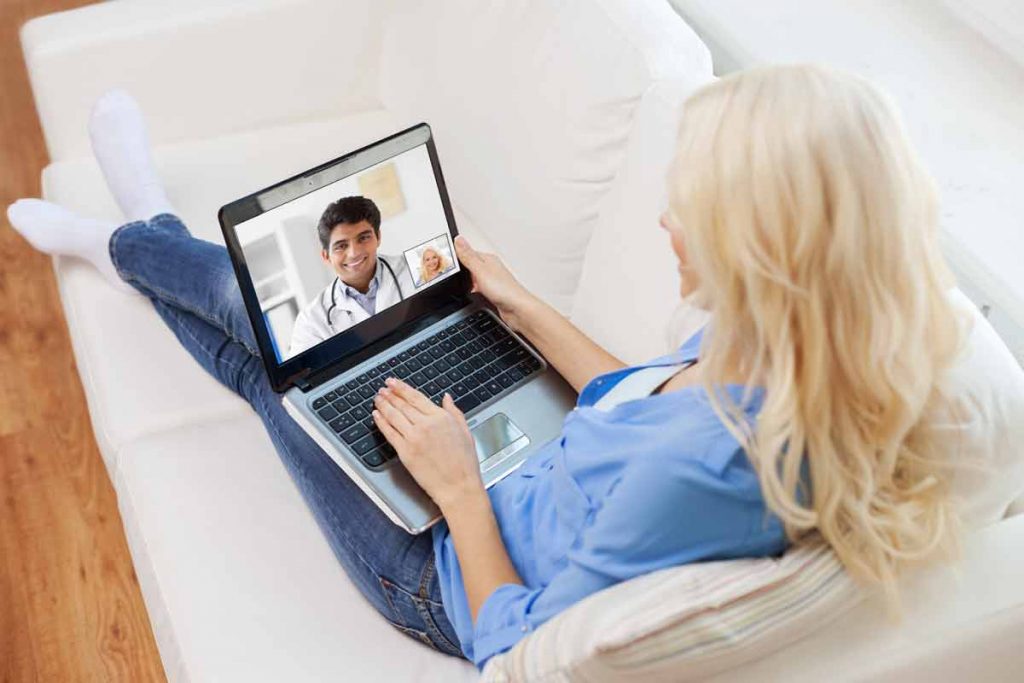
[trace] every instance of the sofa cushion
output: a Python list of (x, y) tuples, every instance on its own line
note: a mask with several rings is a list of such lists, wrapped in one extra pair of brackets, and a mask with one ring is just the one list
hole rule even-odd
[[(1008, 680), (1024, 617), (1024, 584), (1017, 579), (1024, 570), (1024, 517), (1016, 517), (970, 533), (961, 566), (937, 565), (910, 574), (902, 587), (903, 610), (899, 618), (890, 620), (879, 596), (863, 594), (843, 572), (832, 552), (823, 546), (799, 546), (778, 559), (758, 559), (689, 565), (646, 575), (595, 594), (552, 619), (505, 654), (489, 660), (483, 679), (496, 683), (509, 681), (676, 682), (695, 680), (731, 681), (930, 680), (944, 668), (965, 673), (941, 679)], [(954, 630), (958, 642), (974, 642), (983, 656), (967, 659), (948, 643)], [(885, 675), (898, 669), (902, 676)]]
[(586, 245), (597, 216), (597, 205), (615, 177), (638, 102), (650, 87), (663, 79), (678, 78), (700, 81), (711, 75), (710, 57), (702, 43), (666, 2), (637, 3), (630, 0), (510, 1), (480, 3), (470, 0), (439, 3), (422, 2), (401, 9), (387, 26), (381, 70), (381, 98), (385, 106), (403, 117), (426, 120), (435, 130), (451, 194), (476, 224), (484, 228), (527, 285), (561, 311), (568, 313)]
[[(124, 444), (142, 435), (245, 413), (247, 405), (205, 373), (183, 349), (143, 297), (114, 290), (90, 265), (73, 258), (56, 259), (57, 276), (79, 371), (82, 378), (96, 437), (110, 473), (116, 469), (116, 453)], [(209, 140), (159, 147), (155, 151), (156, 162), (172, 201), (195, 236), (223, 244), (216, 215), (219, 208), (226, 203), (398, 130), (403, 123), (383, 110), (331, 121), (289, 126)], [(95, 162), (91, 158), (55, 163), (44, 171), (44, 197), (83, 214), (118, 222), (122, 219)], [(483, 250), (492, 247), (459, 210), (455, 211), (458, 226)]]
[(164, 665), (170, 681), (427, 681), (450, 682), (478, 680), (479, 673), (468, 661), (442, 654), (397, 631), (366, 601), (343, 570), (255, 415), (249, 414), (140, 438), (125, 446), (115, 484), (131, 553)]
[(783, 647), (840, 616), (862, 597), (829, 547), (819, 541), (798, 546), (778, 559), (764, 558), (695, 564), (659, 571), (624, 583), (591, 596), (549, 622), (503, 656), (492, 659), (484, 671), (485, 681), (558, 680), (614, 681), (671, 681), (698, 680)]

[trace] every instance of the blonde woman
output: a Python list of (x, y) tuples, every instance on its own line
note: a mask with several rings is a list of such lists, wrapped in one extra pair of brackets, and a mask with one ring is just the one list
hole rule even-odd
[(382, 615), (405, 632), (445, 652), (469, 658), (480, 667), (544, 622), (595, 591), (647, 572), (687, 562), (779, 554), (800, 533), (817, 529), (853, 574), (893, 592), (902, 567), (954, 549), (959, 516), (948, 491), (948, 445), (931, 437), (931, 415), (940, 407), (939, 380), (957, 349), (961, 331), (944, 293), (949, 284), (936, 243), (936, 205), (932, 186), (884, 99), (861, 79), (815, 67), (778, 67), (740, 73), (707, 86), (685, 102), (663, 225), (678, 260), (682, 296), (710, 311), (711, 324), (668, 355), (628, 368), (517, 282), (496, 256), (477, 252), (461, 237), (455, 246), (478, 291), (493, 302), (507, 322), (533, 342), (580, 393), (578, 407), (566, 419), (564, 432), (505, 480), (485, 492), (467, 423), (448, 395), (441, 405), (394, 378), (378, 393), (372, 419), (395, 447), (402, 463), (441, 507), (446, 519), (428, 534), (409, 536), (390, 523), (285, 414), (256, 359), (249, 322), (237, 297), (223, 300), (232, 271), (223, 248), (193, 239), (149, 181), (154, 179), (137, 110), (122, 106), (93, 141), (108, 182), (132, 223), (118, 228), (81, 218), (52, 205), (28, 200), (8, 212), (15, 226), (41, 249), (88, 257), (116, 283), (126, 282), (147, 297), (201, 365), (252, 403), (350, 577)]
[(434, 279), (447, 270), (450, 266), (447, 259), (434, 248), (428, 246), (423, 251), (421, 255), (420, 276), (420, 283), (424, 284)]

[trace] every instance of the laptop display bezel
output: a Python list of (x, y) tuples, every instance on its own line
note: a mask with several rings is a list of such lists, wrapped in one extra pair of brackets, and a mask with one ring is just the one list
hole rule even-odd
[(450, 235), (452, 240), (459, 235), (430, 126), (420, 123), (223, 206), (218, 215), (224, 238), (270, 383), (276, 392), (283, 392), (329, 366), (344, 368), (344, 360), (402, 328), (438, 310), (468, 304), (470, 300), (471, 276), (465, 268), (437, 283), (413, 294), (371, 317), (291, 358), (278, 362), (244, 253), (237, 236), (237, 227), (243, 223), (287, 203), (419, 146), (426, 146)]

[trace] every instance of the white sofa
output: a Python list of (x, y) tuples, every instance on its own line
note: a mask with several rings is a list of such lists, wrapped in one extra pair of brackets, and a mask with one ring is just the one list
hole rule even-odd
[[(523, 280), (616, 354), (632, 362), (665, 352), (665, 328), (677, 292), (672, 256), (656, 221), (664, 201), (661, 176), (671, 153), (678, 102), (712, 75), (709, 54), (667, 3), (612, 0), (541, 2), (263, 0), (146, 2), (110, 2), (30, 21), (21, 36), (51, 161), (43, 174), (44, 195), (86, 215), (119, 218), (89, 151), (85, 125), (92, 101), (110, 87), (125, 87), (139, 99), (147, 115), (161, 173), (184, 220), (200, 238), (221, 241), (215, 213), (222, 204), (420, 119), (433, 125), (460, 229), (481, 248), (499, 251)], [(164, 328), (146, 300), (111, 290), (90, 268), (74, 260), (56, 259), (55, 268), (97, 441), (115, 488), (130, 548), (166, 673), (171, 681), (353, 680), (438, 681), (479, 680), (472, 665), (431, 651), (390, 628), (357, 593), (339, 566), (249, 407), (202, 372)], [(963, 671), (1004, 678), (1018, 672), (1024, 623), (1024, 517), (1017, 515), (972, 535), (958, 587), (946, 572), (935, 572), (911, 586), (907, 619), (899, 626), (886, 623), (875, 605), (865, 604), (818, 633), (755, 662), (728, 667), (715, 680), (942, 679)], [(642, 265), (626, 287), (602, 276), (609, 258), (628, 258)], [(657, 292), (613, 322), (606, 311), (639, 291)]]

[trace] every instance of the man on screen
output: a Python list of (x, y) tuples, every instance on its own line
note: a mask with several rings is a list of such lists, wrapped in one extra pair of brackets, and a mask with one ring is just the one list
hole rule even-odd
[(293, 356), (343, 331), (402, 300), (415, 289), (408, 268), (403, 258), (378, 254), (381, 218), (379, 209), (372, 200), (361, 196), (349, 196), (330, 204), (322, 214), (317, 227), (322, 260), (334, 270), (336, 278), (296, 316), (288, 357)]

